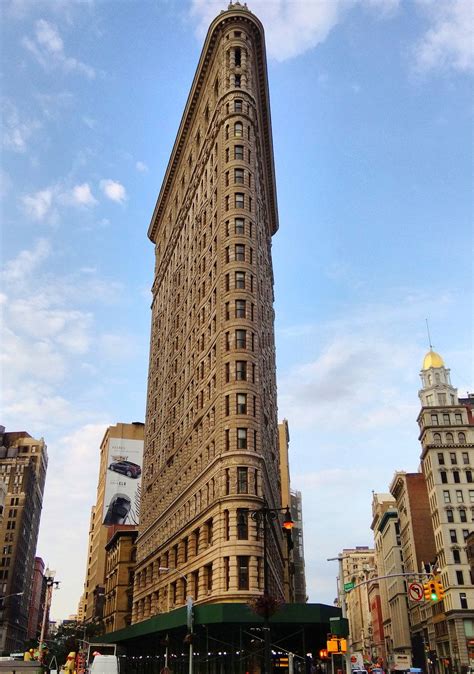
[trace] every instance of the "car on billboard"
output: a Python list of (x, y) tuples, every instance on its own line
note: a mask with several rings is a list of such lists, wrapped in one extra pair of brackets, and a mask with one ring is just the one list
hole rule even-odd
[(129, 461), (123, 460), (112, 462), (109, 466), (109, 470), (123, 474), (130, 478), (138, 478), (141, 474), (141, 467), (137, 464)]
[(104, 521), (104, 525), (109, 525), (124, 524), (131, 509), (131, 499), (125, 494), (116, 493), (111, 500), (108, 506)]

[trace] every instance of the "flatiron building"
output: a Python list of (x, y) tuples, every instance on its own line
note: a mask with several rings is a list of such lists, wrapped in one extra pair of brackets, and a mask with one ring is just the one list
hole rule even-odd
[[(155, 275), (152, 290), (152, 316), (141, 508), (133, 599), (132, 623), (183, 605), (188, 595), (196, 602), (241, 602), (264, 591), (263, 528), (251, 514), (263, 506), (281, 508), (276, 390), (271, 240), (278, 227), (271, 123), (263, 24), (244, 6), (236, 3), (218, 15), (209, 28), (147, 235), (155, 246)], [(285, 577), (279, 521), (267, 523), (268, 590), (272, 595), (283, 598)]]

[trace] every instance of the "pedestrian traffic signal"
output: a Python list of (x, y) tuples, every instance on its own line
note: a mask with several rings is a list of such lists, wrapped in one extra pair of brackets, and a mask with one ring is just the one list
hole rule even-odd
[(319, 652), (320, 659), (323, 660), (328, 658), (328, 653), (327, 649), (321, 649)]

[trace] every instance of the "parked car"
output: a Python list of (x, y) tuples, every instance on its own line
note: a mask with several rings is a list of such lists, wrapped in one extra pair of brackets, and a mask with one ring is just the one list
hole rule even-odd
[(138, 478), (141, 474), (141, 468), (138, 464), (125, 460), (113, 462), (109, 465), (109, 470), (123, 474), (130, 478)]
[(124, 524), (131, 508), (131, 501), (128, 495), (116, 493), (110, 501), (104, 520), (104, 525)]

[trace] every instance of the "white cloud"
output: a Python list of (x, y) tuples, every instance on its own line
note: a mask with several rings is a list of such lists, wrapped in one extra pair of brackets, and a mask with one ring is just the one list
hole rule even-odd
[(93, 131), (97, 126), (97, 122), (95, 119), (85, 115), (82, 118), (83, 123), (89, 128)]
[(34, 38), (24, 36), (21, 42), (24, 48), (28, 50), (36, 59), (41, 66), (46, 70), (60, 69), (67, 73), (72, 72), (76, 72), (85, 76), (90, 79), (95, 78), (95, 69), (75, 58), (66, 55), (64, 49), (64, 43), (56, 26), (44, 19), (39, 19), (35, 25), (35, 34)]
[[(357, 6), (369, 9), (382, 18), (390, 16), (396, 11), (399, 5), (399, 0), (317, 0), (272, 0), (252, 0), (251, 9), (264, 24), (268, 55), (279, 62), (299, 55), (325, 41), (332, 29), (341, 22), (348, 11)], [(200, 0), (192, 0), (191, 14), (199, 20), (198, 31), (200, 38), (206, 32), (209, 25), (222, 8), (222, 3), (218, 1)]]
[(118, 203), (123, 203), (127, 198), (125, 187), (120, 183), (116, 181), (109, 179), (104, 179), (100, 181), (100, 187), (103, 192), (109, 199)]
[(136, 170), (143, 173), (148, 172), (148, 167), (144, 162), (138, 161), (136, 163)]
[(28, 142), (33, 135), (41, 126), (40, 122), (35, 119), (27, 119), (21, 116), (16, 107), (11, 101), (5, 100), (2, 107), (2, 143), (3, 147), (18, 153), (25, 153), (28, 148)]
[(60, 111), (64, 109), (72, 106), (75, 98), (71, 92), (65, 91), (54, 94), (37, 93), (35, 96), (40, 106), (44, 116), (49, 119), (57, 119)]
[(6, 263), (2, 272), (3, 279), (8, 282), (17, 281), (22, 278), (27, 274), (31, 274), (39, 265), (42, 262), (50, 255), (51, 249), (48, 239), (40, 238), (36, 242), (32, 250), (22, 250), (15, 259), (10, 260)]
[(30, 195), (26, 195), (22, 197), (22, 203), (27, 214), (37, 220), (44, 220), (51, 212), (53, 201), (53, 188), (47, 188), (46, 189), (40, 190)]
[(447, 70), (451, 69), (465, 72), (474, 70), (474, 14), (472, 0), (454, 0), (442, 2), (434, 2), (430, 0), (418, 0), (418, 4), (423, 8), (431, 25), (416, 45), (414, 51), (416, 68), (422, 72), (438, 69)]
[(73, 201), (77, 204), (85, 206), (91, 206), (97, 204), (97, 201), (92, 194), (90, 186), (87, 182), (73, 187), (72, 192)]

